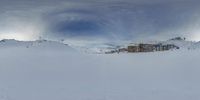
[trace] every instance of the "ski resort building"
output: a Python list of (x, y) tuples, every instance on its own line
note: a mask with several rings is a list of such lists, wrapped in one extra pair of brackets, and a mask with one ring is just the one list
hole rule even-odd
[(173, 49), (178, 49), (180, 48), (172, 44), (168, 44), (164, 45), (160, 43), (161, 44), (143, 44), (131, 45), (127, 47), (127, 51), (130, 52), (148, 52), (161, 51), (165, 51)]

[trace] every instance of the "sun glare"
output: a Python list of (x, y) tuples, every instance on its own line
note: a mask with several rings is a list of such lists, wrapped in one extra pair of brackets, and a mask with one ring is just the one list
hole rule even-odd
[(200, 33), (196, 32), (195, 33), (194, 32), (192, 36), (191, 34), (191, 40), (194, 41), (200, 41)]
[(16, 33), (3, 33), (5, 34), (0, 34), (0, 39), (14, 39), (24, 41), (28, 41), (33, 39), (30, 34)]

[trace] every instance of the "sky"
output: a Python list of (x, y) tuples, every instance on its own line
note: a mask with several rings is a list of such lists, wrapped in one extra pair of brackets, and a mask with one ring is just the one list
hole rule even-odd
[(0, 0), (0, 39), (34, 40), (38, 39), (40, 37), (48, 39), (56, 39), (58, 40), (63, 39), (86, 40), (92, 41), (99, 40), (109, 40), (107, 41), (126, 40), (156, 39), (158, 40), (167, 39), (179, 36), (185, 37), (191, 40), (200, 41), (200, 5), (199, 7), (200, 1), (196, 0)]

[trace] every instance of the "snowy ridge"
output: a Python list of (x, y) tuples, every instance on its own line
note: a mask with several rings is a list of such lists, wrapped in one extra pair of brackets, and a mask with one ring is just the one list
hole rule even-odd
[(29, 49), (27, 48), (43, 49), (52, 49), (50, 50), (56, 49), (65, 50), (67, 49), (69, 51), (74, 51), (74, 49), (73, 49), (69, 46), (66, 44), (54, 41), (47, 40), (43, 40), (29, 41), (20, 41), (12, 39), (4, 39), (0, 41), (0, 48), (25, 48)]

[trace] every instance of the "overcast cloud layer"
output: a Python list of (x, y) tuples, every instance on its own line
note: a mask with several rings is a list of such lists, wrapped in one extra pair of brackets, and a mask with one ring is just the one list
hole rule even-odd
[(194, 0), (127, 0), (31, 0), (0, 0), (0, 38), (13, 38), (23, 40), (32, 40), (36, 39), (40, 36), (43, 36), (44, 38), (61, 39), (75, 38), (82, 39), (96, 39), (96, 38), (112, 40), (127, 40), (142, 39), (147, 38), (164, 39), (177, 36), (184, 36), (194, 40), (200, 40), (200, 16), (199, 5), (200, 1)]

